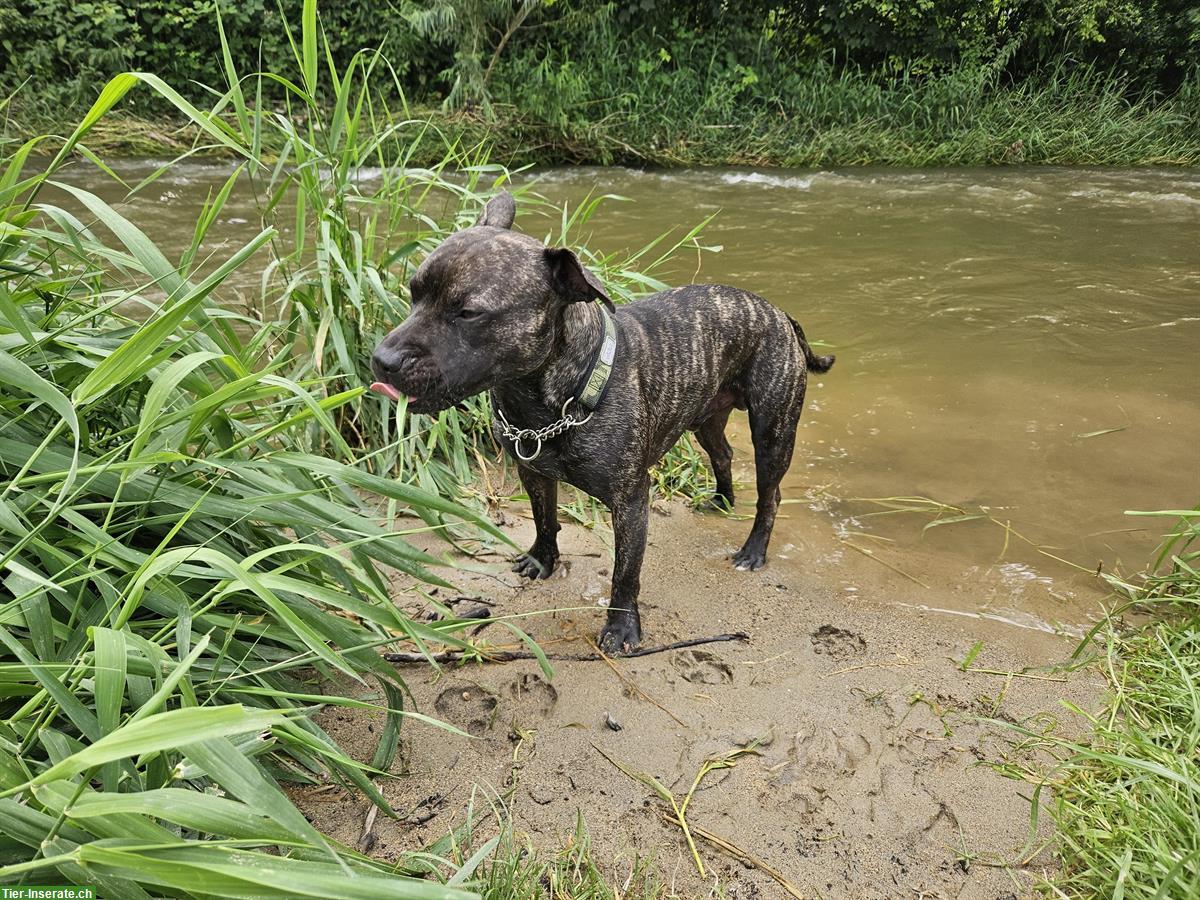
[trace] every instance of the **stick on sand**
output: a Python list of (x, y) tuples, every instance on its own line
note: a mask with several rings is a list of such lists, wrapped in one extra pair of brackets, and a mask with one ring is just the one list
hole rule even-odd
[[(420, 664), (432, 661), (438, 663), (451, 663), (461, 660), (479, 658), (485, 662), (508, 662), (518, 660), (533, 660), (539, 658), (530, 651), (490, 650), (480, 648), (472, 652), (448, 651), (429, 654), (410, 652), (385, 653), (382, 658), (395, 664)], [(740, 641), (750, 641), (750, 636), (744, 632), (736, 632), (701, 638), (693, 638), (653, 647), (640, 648), (614, 658), (635, 658), (695, 646), (719, 642)], [(555, 661), (568, 661), (589, 662), (606, 660), (605, 654), (595, 652), (580, 654), (546, 654), (546, 658)]]

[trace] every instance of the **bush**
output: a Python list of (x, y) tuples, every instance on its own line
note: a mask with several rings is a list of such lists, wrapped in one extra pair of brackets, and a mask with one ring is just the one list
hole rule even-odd
[[(861, 72), (874, 79), (899, 80), (943, 73), (961, 67), (997, 72), (1005, 85), (1038, 80), (1064, 66), (1092, 67), (1117, 77), (1132, 95), (1174, 93), (1191, 74), (1200, 48), (1200, 4), (1192, 0), (1022, 0), (1004, 5), (941, 0), (910, 4), (879, 0), (834, 4), (814, 2), (685, 3), (678, 0), (643, 0), (635, 5), (583, 0), (396, 0), (387, 3), (347, 0), (322, 9), (320, 24), (336, 65), (342, 69), (361, 48), (382, 46), (397, 75), (392, 100), (402, 93), (415, 102), (487, 106), (496, 96), (515, 100), (523, 112), (560, 126), (570, 97), (582, 102), (640, 92), (644, 79), (660, 71), (678, 78), (728, 82), (728, 95), (788, 101), (790, 83), (820, 73)], [(222, 80), (221, 49), (213, 18), (219, 7), (237, 70), (284, 71), (293, 59), (285, 24), (299, 16), (300, 0), (96, 0), (13, 0), (0, 11), (0, 89), (30, 83), (20, 100), (52, 116), (58, 106), (89, 103), (96, 84), (128, 68), (156, 72), (194, 101)], [(574, 117), (596, 123), (599, 111), (584, 106)], [(140, 102), (161, 113), (161, 101), (148, 97)], [(268, 84), (267, 98), (280, 99), (279, 85)], [(579, 78), (595, 89), (580, 91)]]
[[(178, 262), (169, 262), (145, 234), (97, 196), (67, 185), (90, 224), (60, 206), (35, 202), (62, 155), (44, 173), (21, 179), (33, 142), (0, 159), (0, 534), (5, 599), (0, 605), (0, 883), (91, 884), (107, 897), (186, 892), (198, 896), (470, 898), (422, 879), (437, 857), (382, 864), (320, 836), (279, 786), (335, 782), (358, 790), (391, 815), (372, 778), (391, 767), (406, 712), (404, 684), (375, 648), (403, 637), (464, 647), (455, 618), (428, 625), (410, 620), (394, 606), (386, 569), (432, 584), (446, 584), (429, 567), (438, 561), (407, 544), (366, 497), (385, 496), (397, 513), (449, 537), (464, 526), (504, 539), (486, 520), (442, 498), (308, 451), (326, 442), (351, 456), (334, 416), (362, 395), (362, 388), (326, 393), (319, 377), (288, 378), (265, 353), (281, 325), (231, 313), (212, 301), (225, 279), (276, 237), (272, 227), (199, 273), (192, 262), (224, 199), (218, 196), (202, 211), (192, 244)], [(344, 754), (311, 716), (322, 705), (368, 706), (379, 712), (378, 746), (368, 764)], [(380, 685), (376, 702), (319, 688), (334, 676)]]
[[(155, 73), (195, 102), (207, 100), (209, 87), (223, 84), (222, 42), (215, 23), (218, 7), (223, 21), (229, 49), (238, 71), (288, 71), (295, 63), (287, 23), (299, 20), (302, 0), (122, 0), (76, 3), (71, 0), (14, 0), (0, 7), (0, 44), (7, 58), (0, 66), (0, 90), (10, 91), (27, 82), (19, 99), (51, 114), (56, 106), (87, 107), (95, 97), (96, 86), (129, 69)], [(398, 77), (408, 74), (417, 41), (404, 18), (393, 5), (362, 2), (328, 4), (320, 19), (334, 63), (342, 69), (361, 48), (384, 48)], [(159, 96), (148, 94), (129, 98), (129, 108), (161, 113), (170, 108)], [(277, 100), (282, 93), (269, 84), (267, 96)], [(424, 72), (413, 72), (413, 83), (420, 85)]]

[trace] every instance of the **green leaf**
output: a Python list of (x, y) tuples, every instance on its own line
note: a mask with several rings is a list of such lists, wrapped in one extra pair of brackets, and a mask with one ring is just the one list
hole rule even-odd
[(201, 884), (206, 895), (242, 898), (338, 898), (342, 900), (470, 900), (479, 896), (437, 884), (387, 873), (360, 869), (351, 875), (330, 864), (289, 858), (255, 851), (190, 842), (167, 848), (141, 847), (131, 842), (99, 841), (82, 846), (78, 852), (80, 862), (119, 876), (184, 892), (192, 892)]
[[(80, 424), (73, 403), (52, 384), (39, 375), (23, 362), (0, 350), (0, 382), (29, 394), (47, 404), (71, 430), (74, 440), (74, 449), (78, 451), (81, 434)], [(76, 474), (77, 458), (72, 456), (70, 468), (65, 476), (62, 488), (64, 493), (72, 486)]]
[(201, 833), (227, 838), (282, 842), (293, 842), (296, 836), (277, 824), (266, 814), (238, 801), (193, 790), (178, 788), (164, 788), (130, 793), (84, 793), (68, 809), (69, 818), (76, 821), (118, 814), (136, 814), (164, 820)]
[(40, 773), (25, 786), (35, 786), (70, 777), (110, 761), (148, 754), (179, 747), (181, 739), (195, 742), (268, 729), (287, 715), (283, 710), (251, 710), (239, 704), (221, 706), (180, 709), (163, 712), (123, 726)]
[(332, 857), (337, 857), (325, 839), (280, 790), (249, 758), (224, 737), (220, 737), (186, 744), (180, 748), (189, 760), (229, 793), (250, 807), (269, 817), (297, 839), (314, 847), (322, 848)]
[(959, 664), (960, 671), (966, 672), (969, 668), (984, 646), (984, 642), (981, 640), (976, 642), (970, 649), (963, 660)]
[(304, 0), (302, 15), (303, 74), (307, 93), (315, 100), (316, 92), (318, 69), (317, 38), (317, 0)]
[[(125, 695), (126, 665), (128, 651), (124, 633), (107, 628), (97, 627), (90, 630), (94, 646), (94, 701), (100, 730), (103, 735), (111, 734), (118, 728)], [(119, 770), (114, 762), (105, 764), (101, 776), (105, 790), (117, 791)]]
[(982, 514), (964, 514), (960, 515), (936, 519), (929, 522), (924, 526), (923, 532), (935, 527), (958, 523), (983, 519), (988, 518)]

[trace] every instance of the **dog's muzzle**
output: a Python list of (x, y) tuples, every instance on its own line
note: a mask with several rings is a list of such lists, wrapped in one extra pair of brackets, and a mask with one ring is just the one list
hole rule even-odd
[(447, 394), (445, 382), (434, 361), (428, 356), (410, 348), (395, 349), (381, 345), (372, 357), (371, 368), (376, 379), (370, 389), (396, 402), (406, 396), (413, 411), (435, 411), (449, 404), (441, 401)]

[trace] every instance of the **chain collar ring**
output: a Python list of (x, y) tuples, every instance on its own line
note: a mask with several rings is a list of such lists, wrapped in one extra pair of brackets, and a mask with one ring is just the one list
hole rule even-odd
[[(539, 457), (543, 448), (543, 441), (559, 436), (571, 428), (586, 424), (595, 413), (590, 411), (584, 419), (577, 419), (566, 410), (576, 399), (569, 395), (562, 405), (560, 419), (540, 429), (516, 428), (509, 423), (497, 404), (494, 409), (500, 423), (502, 436), (513, 442), (513, 451), (519, 459), (527, 463)], [(531, 454), (525, 455), (522, 446), (523, 442), (533, 442), (535, 446)]]

